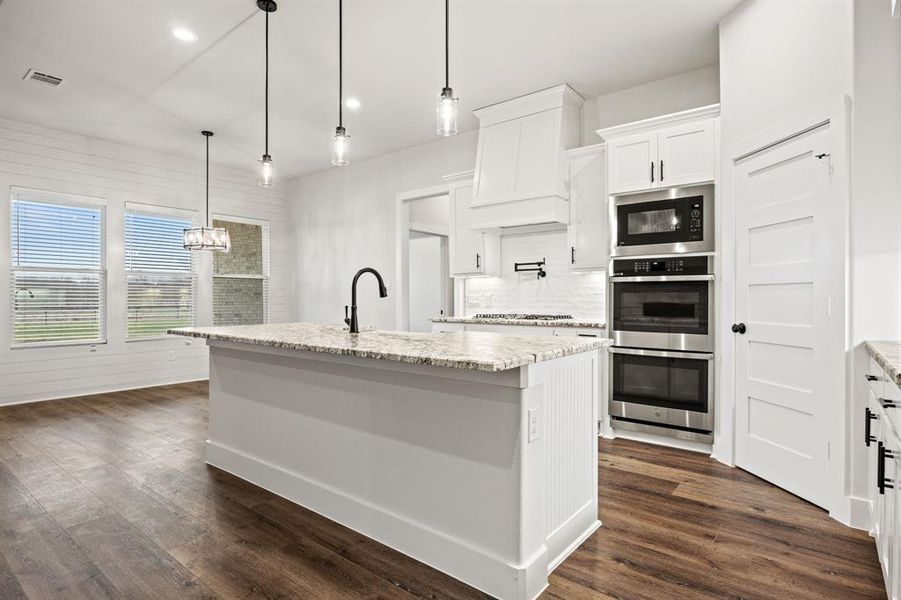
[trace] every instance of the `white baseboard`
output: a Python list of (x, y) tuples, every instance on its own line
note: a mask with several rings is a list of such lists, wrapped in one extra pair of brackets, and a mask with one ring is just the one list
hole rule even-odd
[(505, 599), (531, 599), (537, 597), (546, 586), (548, 557), (546, 546), (523, 564), (512, 564), (499, 557), (488, 554), (468, 543), (372, 504), (364, 499), (353, 496), (268, 462), (210, 440), (207, 444), (207, 459), (208, 463), (309, 509), (433, 567), (495, 597)]
[(869, 531), (871, 526), (870, 504), (868, 499), (854, 496), (846, 496), (845, 509), (841, 515), (829, 514), (844, 524), (854, 528)]
[(712, 444), (669, 437), (641, 431), (636, 431), (621, 429), (613, 429), (614, 437), (654, 444), (669, 447), (697, 452), (712, 456)]

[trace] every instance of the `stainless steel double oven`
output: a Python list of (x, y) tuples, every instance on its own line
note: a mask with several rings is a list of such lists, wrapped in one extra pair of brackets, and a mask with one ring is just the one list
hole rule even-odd
[[(676, 437), (708, 441), (714, 426), (714, 327), (715, 323), (712, 186), (699, 186), (612, 199), (611, 213), (618, 214), (611, 231), (614, 245), (608, 300), (608, 326), (611, 333), (609, 406), (611, 416), (619, 426), (635, 428), (650, 425), (657, 431), (662, 427)], [(637, 243), (642, 238), (648, 245)]]

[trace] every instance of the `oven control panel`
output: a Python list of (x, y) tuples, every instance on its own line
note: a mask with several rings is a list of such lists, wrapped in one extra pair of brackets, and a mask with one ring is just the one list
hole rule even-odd
[(691, 256), (685, 257), (650, 258), (644, 259), (614, 259), (613, 264), (613, 275), (631, 276), (650, 275), (685, 275), (706, 274), (710, 273), (709, 264), (712, 257), (704, 256)]

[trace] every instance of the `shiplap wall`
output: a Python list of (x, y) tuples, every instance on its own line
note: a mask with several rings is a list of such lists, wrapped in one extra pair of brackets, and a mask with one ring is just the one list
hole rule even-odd
[[(204, 162), (21, 123), (0, 119), (0, 307), (0, 405), (201, 379), (208, 375), (208, 354), (202, 341), (176, 338), (125, 342), (126, 314), (123, 225), (125, 202), (194, 210), (202, 221), (204, 208)], [(9, 286), (10, 187), (17, 187), (99, 198), (106, 206), (107, 344), (22, 348), (10, 349)], [(211, 165), (210, 208), (215, 216), (231, 216), (268, 220), (271, 228), (270, 322), (287, 320), (290, 247), (286, 188), (279, 184), (268, 190), (257, 187), (252, 169), (245, 172)], [(200, 261), (198, 277), (198, 325), (211, 324), (211, 256), (203, 255)], [(214, 161), (217, 138), (211, 140), (211, 153)], [(204, 142), (198, 131), (198, 147)]]

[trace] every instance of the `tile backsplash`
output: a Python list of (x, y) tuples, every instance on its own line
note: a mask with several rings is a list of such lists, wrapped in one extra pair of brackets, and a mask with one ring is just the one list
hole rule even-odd
[[(568, 240), (566, 230), (508, 235), (501, 238), (501, 277), (468, 278), (465, 285), (465, 317), (480, 313), (553, 313), (572, 314), (575, 318), (594, 319), (604, 319), (606, 308), (606, 274), (601, 272), (585, 273), (571, 270)], [(514, 263), (540, 261), (543, 257), (546, 261), (545, 269), (548, 276), (539, 280), (534, 273), (518, 273), (514, 271)]]

